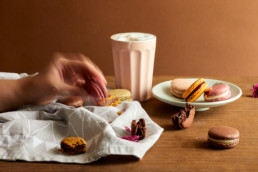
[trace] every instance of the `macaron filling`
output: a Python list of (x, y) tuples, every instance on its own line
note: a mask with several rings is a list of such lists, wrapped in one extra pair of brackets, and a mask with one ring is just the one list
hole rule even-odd
[(197, 86), (186, 98), (185, 100), (188, 101), (188, 100), (197, 90), (201, 88), (201, 86), (206, 82), (203, 82)]
[(229, 144), (234, 143), (239, 141), (239, 138), (227, 140), (214, 139), (210, 137), (208, 137), (208, 140), (210, 140), (217, 143), (222, 143)]
[(220, 98), (225, 97), (231, 92), (229, 90), (224, 93), (219, 95), (207, 97), (209, 96), (205, 95), (204, 96), (204, 97), (206, 100), (210, 100)]

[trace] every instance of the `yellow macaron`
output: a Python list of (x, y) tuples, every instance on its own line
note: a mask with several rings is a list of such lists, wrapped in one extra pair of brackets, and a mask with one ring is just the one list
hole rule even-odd
[(129, 90), (125, 89), (113, 89), (108, 91), (109, 95), (110, 96), (114, 96), (121, 100), (122, 101), (126, 101), (124, 100), (130, 101), (132, 100), (131, 93)]
[(199, 98), (204, 92), (207, 88), (208, 86), (206, 82), (205, 82), (203, 78), (201, 78), (196, 81), (184, 92), (182, 97), (187, 101), (185, 102), (193, 102)]

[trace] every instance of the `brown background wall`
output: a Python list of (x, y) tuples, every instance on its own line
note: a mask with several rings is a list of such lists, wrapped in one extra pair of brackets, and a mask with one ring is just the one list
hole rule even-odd
[(52, 53), (56, 51), (67, 52), (81, 52), (92, 58), (100, 67), (106, 75), (113, 75), (112, 55), (110, 45), (110, 35), (115, 33), (132, 31), (147, 32), (157, 35), (157, 48), (154, 73), (156, 75), (225, 75), (258, 75), (258, 59), (258, 1), (253, 0), (151, 0), (30, 0), (0, 0), (0, 71), (23, 72), (33, 73), (37, 71), (45, 65)]

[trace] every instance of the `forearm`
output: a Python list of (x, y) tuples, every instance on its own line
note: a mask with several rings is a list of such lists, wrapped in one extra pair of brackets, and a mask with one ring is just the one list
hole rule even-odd
[(0, 112), (8, 111), (21, 106), (29, 103), (29, 101), (26, 96), (26, 85), (28, 85), (29, 79), (27, 78), (23, 78), (25, 79), (13, 80), (0, 80)]

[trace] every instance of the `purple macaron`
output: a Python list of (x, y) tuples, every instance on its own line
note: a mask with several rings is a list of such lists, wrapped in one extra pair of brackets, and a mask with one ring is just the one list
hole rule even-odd
[(231, 95), (230, 86), (227, 84), (217, 84), (215, 85), (208, 89), (209, 90), (204, 93), (204, 98), (206, 102), (212, 102), (221, 101), (229, 99)]

